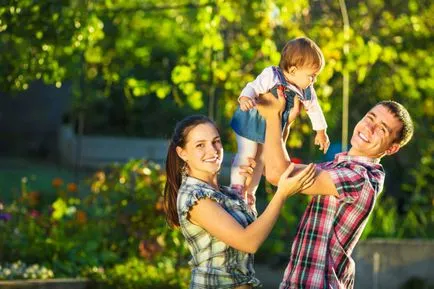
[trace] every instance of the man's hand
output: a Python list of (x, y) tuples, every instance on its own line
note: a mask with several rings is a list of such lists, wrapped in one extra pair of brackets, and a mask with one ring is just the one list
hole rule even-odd
[(239, 102), (240, 108), (242, 111), (247, 111), (251, 109), (256, 106), (256, 104), (255, 100), (246, 96), (242, 96), (239, 98)]
[(318, 130), (315, 137), (315, 145), (319, 145), (320, 148), (319, 149), (324, 152), (325, 155), (330, 145), (330, 141), (328, 136), (325, 130)]
[(257, 103), (257, 107), (258, 111), (266, 120), (273, 116), (280, 114), (280, 116), (283, 112), (285, 108), (286, 101), (285, 99), (282, 91), (278, 89), (278, 98), (275, 97), (272, 93), (268, 93), (260, 95), (259, 100)]

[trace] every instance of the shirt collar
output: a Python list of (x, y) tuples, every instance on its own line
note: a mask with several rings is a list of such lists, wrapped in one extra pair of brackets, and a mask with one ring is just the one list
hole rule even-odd
[(192, 185), (196, 185), (196, 184), (208, 186), (212, 188), (207, 182), (201, 180), (190, 176), (186, 176), (184, 180), (183, 181), (187, 184)]
[(186, 176), (183, 180), (182, 182), (189, 185), (196, 185), (215, 191), (219, 191), (226, 194), (230, 194), (235, 195), (240, 198), (238, 192), (230, 188), (230, 187), (219, 185), (219, 190), (217, 190), (206, 182), (196, 178), (190, 176)]
[(306, 99), (304, 91), (299, 89), (298, 87), (294, 85), (287, 81), (283, 72), (278, 66), (273, 66), (273, 69), (277, 75), (278, 79), (279, 78), (280, 83), (286, 86), (286, 88), (291, 90), (297, 94), (298, 94), (301, 99), (304, 100)]
[(373, 158), (362, 156), (349, 156), (347, 152), (343, 152), (335, 155), (335, 159), (334, 160), (335, 162), (350, 161), (354, 161), (362, 163), (369, 163), (376, 164), (380, 164), (380, 158)]
[(287, 81), (287, 86), (290, 90), (294, 91), (297, 95), (298, 94), (300, 98), (304, 99), (304, 94), (299, 88), (292, 84), (288, 82)]
[[(204, 187), (205, 187), (212, 190), (217, 191), (216, 188), (215, 188), (206, 182), (202, 180), (190, 176), (186, 176), (183, 180), (184, 183), (191, 185), (198, 185)], [(220, 191), (222, 188), (223, 187), (219, 185)]]

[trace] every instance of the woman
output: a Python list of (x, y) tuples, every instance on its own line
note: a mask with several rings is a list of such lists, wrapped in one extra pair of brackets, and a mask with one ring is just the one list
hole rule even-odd
[[(187, 241), (192, 257), (189, 263), (192, 268), (190, 288), (229, 288), (246, 289), (259, 286), (260, 282), (255, 277), (253, 266), (253, 255), (269, 234), (276, 221), (282, 207), (286, 199), (300, 190), (311, 185), (314, 179), (314, 166), (311, 164), (294, 177), (288, 177), (293, 169), (293, 164), (289, 167), (280, 179), (276, 193), (262, 214), (257, 219), (254, 212), (247, 204), (247, 200), (242, 195), (225, 187), (219, 186), (217, 176), (222, 164), (223, 150), (219, 133), (215, 125), (209, 118), (199, 115), (195, 115), (186, 118), (177, 124), (169, 147), (166, 162), (167, 180), (164, 193), (165, 207), (168, 223), (174, 227), (180, 227), (183, 234)], [(255, 163), (251, 160), (251, 166), (243, 167), (241, 173), (245, 175), (249, 182)]]

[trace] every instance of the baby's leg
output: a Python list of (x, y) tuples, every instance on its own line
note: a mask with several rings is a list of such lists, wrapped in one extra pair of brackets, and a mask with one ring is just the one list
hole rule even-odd
[(240, 174), (240, 166), (249, 164), (249, 158), (255, 158), (257, 150), (258, 144), (255, 142), (243, 137), (236, 134), (237, 148), (237, 153), (232, 163), (231, 170), (231, 187), (239, 191), (242, 191), (245, 185), (246, 178)]
[(246, 189), (247, 202), (251, 209), (256, 212), (256, 191), (259, 185), (263, 172), (265, 163), (263, 157), (263, 145), (258, 143), (258, 147), (257, 152), (255, 157), (256, 165), (256, 166), (253, 172), (252, 179), (249, 185)]

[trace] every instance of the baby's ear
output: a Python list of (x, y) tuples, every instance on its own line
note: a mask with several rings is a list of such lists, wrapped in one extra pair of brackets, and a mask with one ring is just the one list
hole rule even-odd
[(297, 68), (296, 66), (290, 66), (288, 69), (288, 73), (292, 74), (296, 72)]

